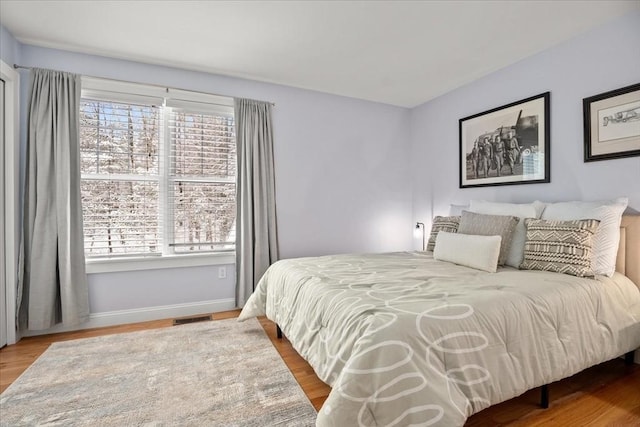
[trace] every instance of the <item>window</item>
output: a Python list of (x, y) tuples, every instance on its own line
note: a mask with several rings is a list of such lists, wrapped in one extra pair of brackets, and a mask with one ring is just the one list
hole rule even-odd
[(170, 232), (171, 240), (170, 244), (177, 253), (201, 250), (233, 249), (234, 241), (233, 229), (236, 211), (235, 192), (236, 160), (233, 118), (174, 109), (171, 113), (169, 132), (170, 143), (169, 202), (172, 228)]
[(233, 252), (235, 244), (235, 196), (236, 152), (232, 100), (211, 95), (95, 79), (84, 79), (80, 111), (81, 188), (83, 209), (85, 254), (88, 259), (140, 257), (162, 257), (199, 253)]

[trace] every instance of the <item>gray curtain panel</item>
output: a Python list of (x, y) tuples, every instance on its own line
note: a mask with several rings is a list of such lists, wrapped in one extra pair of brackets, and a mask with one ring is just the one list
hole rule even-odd
[(89, 314), (88, 288), (85, 268), (80, 187), (79, 124), (80, 76), (67, 73), (33, 68), (31, 75), (31, 87), (28, 122), (27, 153), (20, 269), (18, 296), (18, 324), (21, 329), (38, 330), (47, 329), (58, 323), (71, 326), (88, 320)]
[(236, 265), (236, 303), (238, 307), (243, 307), (246, 301), (253, 292), (256, 285), (268, 267), (278, 259), (278, 251), (276, 217), (275, 186), (273, 151), (273, 133), (271, 117), (271, 104), (247, 99), (235, 99), (235, 114), (238, 168), (237, 177)]

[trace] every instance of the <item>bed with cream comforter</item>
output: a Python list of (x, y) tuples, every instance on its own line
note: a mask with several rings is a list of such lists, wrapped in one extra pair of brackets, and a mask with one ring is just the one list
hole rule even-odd
[(240, 320), (262, 315), (277, 323), (297, 351), (314, 369), (320, 379), (333, 388), (317, 417), (317, 426), (391, 426), (424, 425), (459, 426), (471, 415), (491, 405), (510, 399), (530, 389), (556, 381), (640, 347), (640, 290), (628, 278), (618, 273), (611, 278), (586, 279), (555, 273), (503, 268), (492, 274), (432, 259), (430, 252), (402, 252), (385, 254), (341, 255), (283, 260), (270, 267), (242, 311)]

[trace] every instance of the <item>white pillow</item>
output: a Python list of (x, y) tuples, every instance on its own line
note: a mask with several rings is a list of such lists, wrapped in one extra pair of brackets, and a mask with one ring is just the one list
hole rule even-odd
[(503, 203), (480, 200), (471, 200), (469, 211), (476, 213), (494, 215), (516, 216), (520, 219), (513, 234), (511, 243), (505, 264), (518, 269), (524, 258), (524, 249), (526, 238), (526, 228), (524, 222), (524, 218), (532, 218), (539, 219), (546, 205), (539, 201), (534, 201), (533, 203), (525, 204)]
[(446, 261), (465, 266), (489, 272), (496, 273), (502, 237), (498, 236), (484, 236), (459, 234), (440, 231), (436, 238), (436, 243), (433, 256), (436, 260)]
[(573, 201), (548, 204), (542, 215), (542, 219), (549, 220), (565, 220), (596, 219), (601, 221), (593, 239), (593, 246), (592, 269), (595, 274), (600, 275), (612, 276), (615, 272), (616, 260), (620, 238), (620, 226), (622, 215), (628, 204), (628, 198), (619, 198), (614, 200), (590, 202)]

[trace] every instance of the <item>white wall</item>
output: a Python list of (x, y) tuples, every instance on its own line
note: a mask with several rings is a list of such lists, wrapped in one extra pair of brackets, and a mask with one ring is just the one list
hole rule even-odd
[[(411, 164), (414, 193), (414, 219), (429, 221), (434, 215), (448, 214), (449, 203), (466, 204), (471, 199), (523, 202), (539, 199), (544, 201), (608, 199), (619, 196), (629, 196), (631, 207), (640, 210), (640, 157), (583, 163), (583, 137), (582, 98), (640, 82), (640, 13), (634, 13), (491, 74), (470, 84), (417, 107), (411, 111)], [(459, 148), (458, 119), (547, 91), (551, 91), (551, 183), (465, 189), (459, 189), (458, 152)]]
[(18, 61), (19, 55), (19, 45), (13, 36), (4, 26), (0, 25), (0, 59), (9, 65), (13, 65), (14, 63)]
[[(153, 307), (209, 301), (231, 300), (235, 299), (235, 279), (234, 266), (203, 266), (193, 267), (90, 274), (90, 305), (92, 313), (101, 313), (122, 310), (133, 310), (143, 307)], [(226, 279), (218, 279), (218, 268), (226, 268)]]
[[(407, 109), (300, 89), (227, 77), (20, 44), (20, 65), (48, 68), (96, 76), (276, 102), (274, 110), (276, 196), (281, 258), (348, 252), (375, 252), (409, 249), (412, 243), (410, 174), (407, 169), (409, 150), (409, 113)], [(89, 275), (91, 313), (96, 313), (213, 300), (227, 300), (235, 295), (233, 275), (234, 266), (228, 266), (228, 279), (218, 279), (218, 266), (94, 274)], [(23, 101), (27, 96), (28, 78), (23, 78)]]

